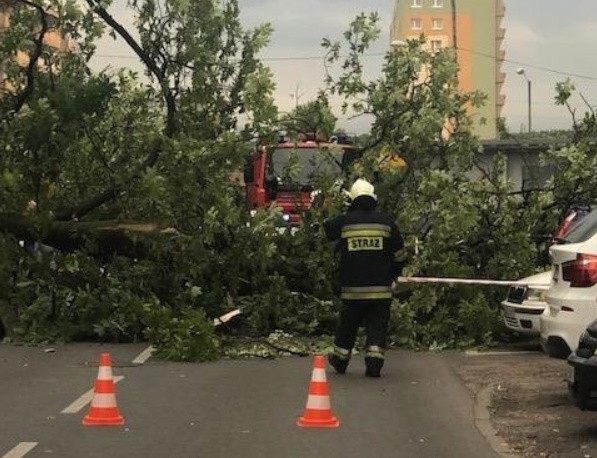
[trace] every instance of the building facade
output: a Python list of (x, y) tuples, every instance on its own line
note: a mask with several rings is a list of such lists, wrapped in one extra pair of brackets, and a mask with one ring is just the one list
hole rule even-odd
[(455, 48), (459, 69), (458, 77), (460, 90), (467, 91), (478, 90), (487, 96), (484, 107), (471, 109), (475, 132), (481, 139), (495, 139), (498, 135), (497, 125), (506, 98), (502, 93), (505, 75), (501, 68), (506, 52), (502, 49), (505, 30), (501, 25), (505, 14), (504, 0), (396, 0), (390, 36), (391, 41), (398, 40), (418, 39), (423, 33), (429, 52), (448, 47)]
[[(44, 45), (60, 52), (72, 52), (75, 48), (74, 42), (59, 31), (56, 25), (56, 15), (50, 12), (46, 12), (45, 17), (48, 28), (43, 41)], [(0, 58), (0, 98), (4, 92), (11, 90), (13, 87), (10, 82), (6, 80), (6, 67), (11, 62), (15, 62), (22, 67), (28, 66), (29, 58), (28, 54), (22, 51), (18, 51), (15, 56), (4, 56)], [(3, 31), (9, 28), (11, 24), (10, 16), (14, 9), (18, 7), (15, 2), (8, 0), (0, 1), (0, 40)], [(43, 68), (43, 63), (39, 62), (39, 68)]]

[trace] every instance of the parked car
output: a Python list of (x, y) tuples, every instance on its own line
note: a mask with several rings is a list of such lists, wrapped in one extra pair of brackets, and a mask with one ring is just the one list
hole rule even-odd
[[(507, 297), (501, 304), (501, 313), (507, 328), (524, 334), (540, 335), (540, 318), (547, 306), (544, 297), (546, 290), (550, 287), (552, 272), (548, 271), (521, 279), (520, 282), (525, 282), (531, 285), (536, 285), (542, 287), (513, 286), (509, 289)], [(585, 205), (572, 205), (568, 211), (564, 219), (549, 238), (550, 243), (554, 243), (561, 239), (590, 212), (590, 207)]]
[(566, 216), (560, 224), (554, 233), (552, 237), (552, 242), (556, 242), (561, 239), (579, 222), (591, 211), (591, 207), (584, 205), (573, 205), (568, 211)]
[(597, 319), (597, 208), (583, 218), (550, 248), (550, 254), (552, 261), (552, 279), (550, 287), (545, 294), (546, 308), (540, 319), (541, 343), (544, 349), (550, 356), (558, 358), (567, 358), (577, 347), (581, 335), (589, 323)]
[(568, 356), (567, 361), (569, 366), (569, 371), (567, 381), (568, 389), (577, 406), (582, 410), (597, 410), (597, 356), (594, 354), (597, 349), (597, 320), (594, 320), (580, 336), (577, 349)]
[(516, 285), (509, 288), (508, 294), (505, 300), (501, 302), (501, 313), (506, 327), (511, 330), (531, 335), (540, 335), (540, 317), (547, 305), (544, 300), (544, 295), (550, 284), (551, 280), (551, 271), (546, 271), (521, 279), (520, 283), (527, 283), (527, 285)]

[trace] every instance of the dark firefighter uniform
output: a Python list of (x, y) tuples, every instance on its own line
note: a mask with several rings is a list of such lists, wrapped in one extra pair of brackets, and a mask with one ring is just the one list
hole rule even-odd
[(394, 254), (403, 247), (403, 240), (396, 225), (390, 216), (376, 210), (376, 199), (373, 186), (365, 180), (358, 179), (349, 191), (353, 202), (346, 213), (324, 223), (324, 231), (329, 241), (338, 241), (338, 249), (340, 256), (340, 296), (343, 304), (338, 327), (335, 336), (333, 353), (328, 357), (330, 363), (338, 373), (344, 373), (348, 365), (359, 327), (363, 323), (366, 333), (366, 348), (365, 359), (367, 376), (378, 377), (384, 362), (384, 354), (392, 293), (391, 289), (393, 281), (400, 272), (400, 266), (395, 260)]

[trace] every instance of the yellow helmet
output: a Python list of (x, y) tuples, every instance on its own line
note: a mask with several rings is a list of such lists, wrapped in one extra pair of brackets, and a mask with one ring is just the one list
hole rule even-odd
[(350, 189), (349, 194), (352, 201), (354, 201), (357, 197), (364, 196), (368, 196), (372, 198), (377, 201), (377, 197), (374, 191), (374, 186), (366, 180), (359, 178), (353, 184)]

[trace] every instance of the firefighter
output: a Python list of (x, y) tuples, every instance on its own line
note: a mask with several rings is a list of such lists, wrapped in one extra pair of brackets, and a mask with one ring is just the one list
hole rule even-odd
[(384, 363), (384, 352), (386, 345), (386, 337), (392, 298), (392, 282), (401, 271), (401, 265), (395, 259), (395, 253), (403, 247), (403, 239), (393, 219), (388, 215), (376, 210), (377, 198), (373, 185), (364, 179), (357, 179), (349, 190), (350, 204), (345, 214), (324, 222), (324, 231), (328, 241), (338, 241), (340, 279), (342, 307), (338, 326), (335, 336), (333, 352), (328, 355), (328, 360), (337, 373), (345, 373), (350, 360), (351, 354), (359, 327), (363, 324), (366, 332), (365, 375), (369, 377), (379, 377)]

